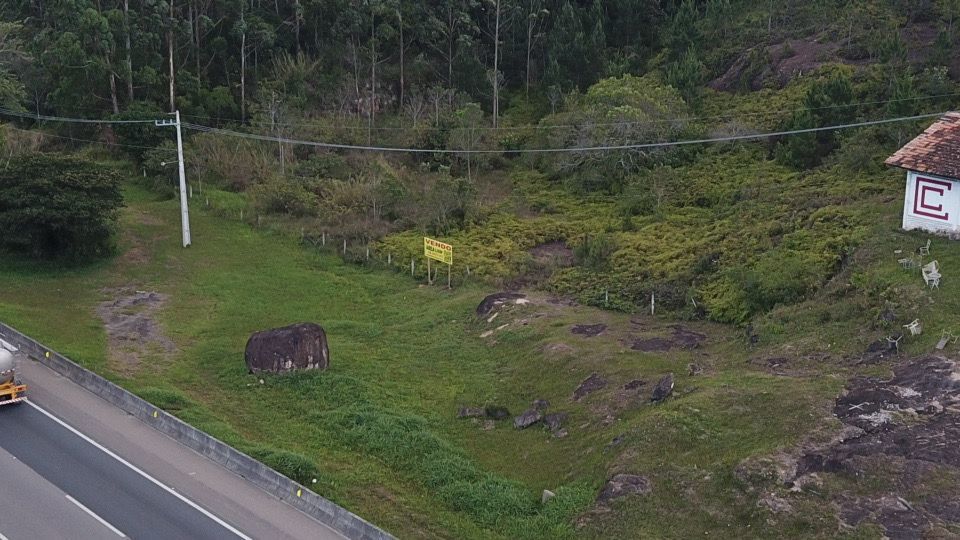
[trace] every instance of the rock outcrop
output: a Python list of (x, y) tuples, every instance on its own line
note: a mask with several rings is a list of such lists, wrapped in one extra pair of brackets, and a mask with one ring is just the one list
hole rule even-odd
[(299, 370), (326, 369), (329, 364), (329, 351), (326, 335), (322, 327), (313, 323), (301, 323), (293, 325), (254, 333), (247, 342), (245, 353), (245, 361), (250, 373), (264, 372), (281, 373)]

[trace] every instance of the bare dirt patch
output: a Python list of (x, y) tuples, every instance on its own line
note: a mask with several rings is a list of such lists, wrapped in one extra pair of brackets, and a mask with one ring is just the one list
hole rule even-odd
[(603, 333), (608, 327), (604, 324), (594, 324), (592, 325), (584, 324), (573, 325), (571, 329), (571, 333), (584, 336), (585, 337), (595, 337)]
[(698, 348), (706, 341), (707, 337), (705, 334), (694, 331), (680, 325), (672, 325), (672, 339), (681, 349), (691, 349)]
[(814, 71), (828, 61), (838, 61), (839, 44), (816, 38), (808, 39), (793, 39), (777, 44), (752, 48), (744, 52), (729, 68), (722, 76), (711, 82), (709, 86), (715, 90), (730, 91), (739, 89), (760, 90), (767, 81), (775, 81), (779, 87), (783, 87), (796, 77)]
[(572, 266), (574, 262), (574, 252), (565, 242), (559, 241), (545, 243), (528, 250), (536, 264), (554, 268)]
[(167, 296), (160, 293), (127, 289), (105, 291), (116, 298), (98, 304), (96, 312), (103, 322), (108, 336), (109, 356), (111, 367), (121, 374), (132, 375), (141, 369), (143, 360), (153, 355), (168, 356), (176, 352), (176, 345), (164, 335), (155, 319), (155, 313), (167, 302)]
[(676, 348), (688, 350), (700, 347), (707, 339), (706, 335), (689, 329), (680, 325), (671, 325), (671, 337), (660, 337), (640, 338), (634, 339), (630, 346), (632, 350), (644, 352), (666, 352)]
[(580, 383), (574, 391), (572, 399), (575, 401), (579, 401), (589, 394), (606, 387), (608, 382), (605, 378), (596, 373), (592, 373), (589, 377)]
[(544, 354), (549, 357), (554, 357), (567, 356), (571, 355), (575, 352), (574, 348), (564, 343), (552, 343), (545, 346), (543, 349)]

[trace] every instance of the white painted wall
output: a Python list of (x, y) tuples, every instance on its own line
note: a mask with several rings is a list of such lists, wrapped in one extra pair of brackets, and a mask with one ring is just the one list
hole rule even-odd
[(960, 233), (960, 181), (911, 171), (907, 175), (903, 219), (903, 228), (907, 230), (919, 229), (936, 233), (956, 235)]

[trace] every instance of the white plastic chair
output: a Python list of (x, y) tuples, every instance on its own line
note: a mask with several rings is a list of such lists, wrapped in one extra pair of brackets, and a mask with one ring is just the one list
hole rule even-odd
[(931, 239), (928, 239), (925, 246), (921, 246), (919, 249), (919, 254), (922, 256), (929, 256), (930, 254)]
[(922, 325), (919, 319), (915, 319), (915, 320), (908, 324), (902, 326), (910, 332), (910, 334), (914, 336), (922, 334)]
[(939, 288), (939, 283), (942, 276), (941, 275), (938, 261), (934, 260), (921, 268), (923, 278), (927, 286), (933, 288)]

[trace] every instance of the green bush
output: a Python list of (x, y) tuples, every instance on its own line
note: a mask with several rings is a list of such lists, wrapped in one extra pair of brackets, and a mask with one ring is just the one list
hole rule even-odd
[(606, 233), (586, 236), (580, 244), (575, 247), (574, 253), (578, 263), (589, 268), (601, 268), (607, 265), (611, 256), (617, 249), (615, 241), (611, 235)]
[(304, 181), (282, 177), (274, 177), (257, 184), (250, 190), (251, 195), (257, 208), (266, 212), (285, 213), (297, 216), (305, 216), (315, 214), (318, 205), (317, 197)]
[(75, 157), (50, 154), (39, 154), (15, 160), (0, 172), (0, 231), (4, 232), (0, 240), (0, 246), (37, 258), (57, 258), (78, 260), (107, 255), (113, 251), (112, 236), (123, 201), (119, 173), (101, 164)]
[(247, 454), (293, 480), (301, 484), (309, 486), (320, 474), (315, 462), (303, 455), (288, 451), (262, 446), (246, 449)]
[(136, 392), (138, 396), (156, 406), (166, 411), (179, 411), (195, 405), (192, 401), (180, 392), (174, 390), (155, 388), (145, 388)]

